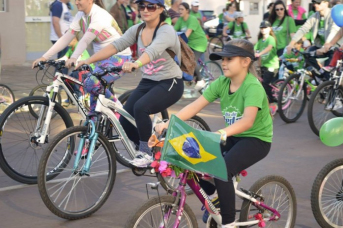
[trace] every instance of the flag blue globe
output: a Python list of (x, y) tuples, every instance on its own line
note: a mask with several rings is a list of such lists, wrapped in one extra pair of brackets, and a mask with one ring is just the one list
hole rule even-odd
[(199, 146), (197, 142), (194, 138), (190, 137), (187, 137), (183, 144), (182, 149), (187, 156), (193, 158), (201, 158), (199, 151)]

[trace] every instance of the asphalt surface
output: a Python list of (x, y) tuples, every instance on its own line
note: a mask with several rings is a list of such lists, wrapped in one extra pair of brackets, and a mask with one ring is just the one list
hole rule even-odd
[[(24, 185), (10, 179), (0, 170), (0, 228), (29, 227), (41, 228), (50, 227), (95, 227), (100, 228), (111, 227), (122, 228), (131, 212), (147, 199), (145, 183), (157, 181), (155, 177), (137, 177), (123, 167), (118, 166), (119, 172), (117, 176), (113, 190), (109, 198), (102, 208), (90, 217), (85, 219), (74, 221), (67, 221), (56, 216), (47, 209), (41, 199), (36, 185)], [(304, 228), (310, 228), (319, 227), (314, 218), (311, 210), (310, 199), (311, 187), (316, 176), (323, 166), (334, 159), (342, 158), (342, 147), (329, 148), (322, 144), (317, 136), (313, 134), (308, 125), (306, 113), (294, 124), (286, 124), (276, 115), (274, 122), (274, 139), (270, 153), (265, 159), (247, 170), (249, 175), (244, 178), (240, 186), (247, 189), (258, 179), (266, 175), (280, 175), (286, 178), (294, 188), (297, 199), (297, 218), (295, 227)], [(37, 85), (35, 78), (35, 72), (27, 66), (3, 66), (0, 81), (12, 88), (17, 98), (27, 96), (31, 89)], [(224, 120), (219, 114), (219, 103), (212, 103), (199, 114), (209, 125), (213, 131), (223, 126)], [(122, 92), (126, 90), (135, 88), (140, 79), (139, 75), (127, 75), (116, 82), (117, 91)], [(206, 227), (201, 221), (202, 212), (200, 210), (201, 205), (193, 195), (186, 200), (197, 216), (199, 227)], [(174, 113), (195, 99), (186, 92), (184, 97), (176, 104), (169, 109), (169, 113)], [(162, 188), (159, 193), (164, 194)], [(157, 194), (151, 191), (152, 194)]]

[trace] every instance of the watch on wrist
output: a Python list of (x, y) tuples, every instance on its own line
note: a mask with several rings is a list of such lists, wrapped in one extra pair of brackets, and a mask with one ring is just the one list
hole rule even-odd
[(219, 138), (223, 141), (226, 141), (227, 137), (226, 131), (225, 131), (221, 129), (217, 131), (221, 134), (221, 138)]

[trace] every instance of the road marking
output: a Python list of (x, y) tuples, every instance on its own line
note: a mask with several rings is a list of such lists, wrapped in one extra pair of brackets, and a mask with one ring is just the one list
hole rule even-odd
[[(13, 190), (20, 189), (28, 187), (37, 186), (37, 184), (27, 185), (29, 184), (19, 184), (21, 185), (17, 185), (6, 187), (0, 188), (0, 192), (3, 192)], [(131, 169), (121, 169), (117, 171), (117, 175), (118, 174), (126, 172), (131, 171)]]

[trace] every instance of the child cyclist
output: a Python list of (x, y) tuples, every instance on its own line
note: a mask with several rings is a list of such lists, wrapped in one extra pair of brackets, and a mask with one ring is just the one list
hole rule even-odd
[[(261, 160), (269, 153), (271, 146), (273, 131), (272, 119), (269, 110), (267, 97), (262, 85), (254, 74), (255, 70), (253, 69), (254, 47), (250, 42), (242, 39), (229, 41), (222, 52), (213, 53), (209, 56), (211, 60), (222, 60), (222, 66), (224, 74), (212, 83), (199, 98), (179, 111), (176, 115), (180, 119), (185, 121), (199, 112), (210, 103), (220, 98), (221, 112), (227, 125), (216, 132), (221, 134), (222, 140), (226, 140), (226, 145), (221, 147), (226, 164), (228, 173), (228, 182), (217, 179), (215, 179), (215, 186), (205, 180), (200, 180), (200, 185), (209, 196), (215, 201), (220, 202), (215, 204), (220, 207), (222, 218), (222, 228), (231, 228), (235, 227), (235, 192), (232, 178), (237, 174)], [(159, 133), (164, 129), (168, 127), (168, 122), (159, 124), (155, 128)]]
[(270, 105), (271, 113), (273, 116), (276, 112), (277, 108), (276, 102), (278, 101), (272, 96), (272, 90), (269, 84), (274, 81), (278, 71), (279, 66), (279, 62), (277, 54), (276, 45), (276, 39), (272, 30), (271, 25), (268, 21), (262, 21), (260, 25), (260, 32), (258, 36), (258, 41), (254, 48), (256, 52), (255, 57), (261, 58), (261, 76), (263, 80), (262, 84), (266, 92)]
[[(298, 53), (294, 53), (288, 54), (286, 49), (285, 48), (283, 55), (282, 54), (279, 58), (283, 61), (280, 67), (279, 74), (279, 79), (281, 79), (284, 77), (284, 73), (285, 69), (283, 68), (286, 68), (294, 72), (295, 71), (299, 69), (303, 68), (304, 63), (304, 59), (302, 54)], [(301, 52), (304, 52), (303, 45), (304, 42), (301, 38), (294, 46), (295, 49)], [(292, 59), (292, 62), (287, 61), (286, 59)]]

